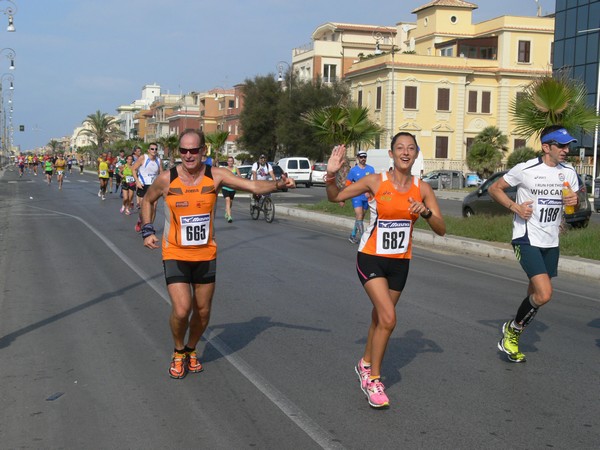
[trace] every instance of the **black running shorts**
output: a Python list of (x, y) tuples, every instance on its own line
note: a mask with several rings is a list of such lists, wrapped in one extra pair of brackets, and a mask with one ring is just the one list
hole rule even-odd
[(406, 259), (390, 258), (366, 254), (358, 251), (356, 268), (359, 279), (364, 286), (372, 278), (382, 277), (387, 278), (389, 289), (400, 292), (404, 289), (407, 279), (409, 271), (410, 260)]
[(174, 283), (199, 284), (207, 284), (214, 283), (216, 278), (216, 259), (208, 261), (190, 261), (168, 260), (163, 260), (163, 265), (165, 277), (167, 285)]

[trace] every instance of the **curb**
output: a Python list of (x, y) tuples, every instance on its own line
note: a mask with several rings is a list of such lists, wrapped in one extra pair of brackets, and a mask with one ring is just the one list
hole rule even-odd
[[(451, 236), (439, 236), (430, 231), (415, 229), (413, 233), (413, 239), (416, 244), (437, 249), (455, 250), (460, 253), (504, 259), (514, 259), (514, 254), (510, 244), (497, 244), (466, 238), (462, 238)], [(337, 226), (346, 227), (350, 230), (354, 224), (354, 219), (289, 207), (277, 204), (277, 213), (299, 218)], [(589, 259), (561, 256), (559, 260), (558, 269), (562, 272), (596, 279), (600, 279), (600, 263)]]

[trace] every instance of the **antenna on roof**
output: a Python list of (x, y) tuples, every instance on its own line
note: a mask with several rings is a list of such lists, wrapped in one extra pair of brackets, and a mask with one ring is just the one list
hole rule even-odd
[(542, 10), (541, 5), (539, 0), (535, 0), (535, 1), (537, 5), (537, 17), (541, 17), (542, 15)]

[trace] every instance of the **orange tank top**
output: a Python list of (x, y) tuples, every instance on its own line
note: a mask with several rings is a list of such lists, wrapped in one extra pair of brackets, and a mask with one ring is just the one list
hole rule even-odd
[(170, 170), (170, 181), (169, 188), (165, 201), (165, 224), (162, 245), (163, 260), (200, 261), (209, 261), (216, 258), (217, 245), (214, 239), (213, 223), (214, 219), (214, 208), (217, 196), (210, 166), (205, 166), (205, 172), (198, 185), (192, 186), (184, 185), (178, 175), (176, 166)]
[(422, 201), (418, 177), (413, 177), (413, 183), (408, 191), (403, 193), (397, 191), (388, 176), (387, 172), (381, 172), (382, 181), (378, 190), (369, 202), (370, 216), (370, 222), (362, 237), (358, 251), (367, 254), (385, 257), (403, 259), (410, 259), (412, 254), (412, 235), (413, 225), (419, 216), (409, 213), (409, 197), (418, 202)]

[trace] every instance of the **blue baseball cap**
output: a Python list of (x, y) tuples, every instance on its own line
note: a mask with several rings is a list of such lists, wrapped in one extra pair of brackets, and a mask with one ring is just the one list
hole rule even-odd
[(541, 139), (542, 144), (555, 142), (562, 145), (578, 141), (572, 136), (571, 136), (565, 128), (561, 128), (556, 130), (542, 136)]

